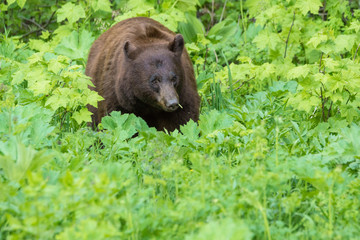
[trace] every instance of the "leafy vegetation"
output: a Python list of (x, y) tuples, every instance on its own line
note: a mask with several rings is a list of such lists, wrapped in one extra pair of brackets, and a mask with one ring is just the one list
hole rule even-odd
[[(360, 232), (360, 95), (360, 2), (352, 0), (240, 0), (236, 1), (218, 0), (135, 0), (127, 1), (91, 0), (66, 1), (62, 0), (8, 0), (0, 3), (0, 155), (0, 239), (357, 239)], [(183, 34), (193, 61), (202, 102), (201, 116), (198, 123), (190, 122), (172, 133), (160, 132), (148, 127), (143, 120), (132, 115), (115, 112), (103, 119), (98, 133), (87, 126), (91, 116), (85, 105), (94, 105), (102, 98), (87, 88), (91, 81), (84, 74), (88, 51), (95, 38), (118, 21), (135, 16), (148, 16)]]

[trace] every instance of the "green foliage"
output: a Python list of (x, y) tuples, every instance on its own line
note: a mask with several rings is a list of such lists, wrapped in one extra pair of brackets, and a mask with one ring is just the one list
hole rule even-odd
[[(346, 0), (309, 1), (249, 0), (245, 1), (205, 0), (148, 0), (122, 1), (9, 0), (0, 2), (0, 130), (0, 239), (357, 239), (359, 235), (360, 209), (360, 98), (360, 13), (358, 1)], [(145, 121), (133, 115), (113, 112), (102, 120), (97, 132), (86, 125), (92, 119), (86, 105), (95, 105), (101, 98), (87, 87), (92, 83), (84, 74), (88, 51), (94, 39), (116, 22), (134, 16), (147, 16), (159, 21), (174, 31), (182, 33), (193, 62), (202, 103), (200, 119), (197, 123), (190, 121), (173, 132), (160, 132), (148, 127)]]

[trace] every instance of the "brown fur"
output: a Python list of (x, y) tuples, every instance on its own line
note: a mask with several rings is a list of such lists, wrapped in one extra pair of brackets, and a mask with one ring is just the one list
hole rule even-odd
[[(159, 130), (165, 129), (172, 131), (192, 119), (197, 122), (199, 115), (200, 100), (197, 90), (192, 63), (186, 50), (181, 35), (176, 35), (164, 26), (150, 18), (138, 17), (125, 20), (116, 24), (97, 39), (91, 47), (86, 68), (86, 75), (90, 76), (95, 87), (91, 88), (98, 92), (105, 100), (98, 102), (98, 109), (89, 105), (89, 110), (93, 113), (92, 120), (94, 125), (98, 124), (104, 116), (114, 111), (120, 111), (124, 113), (132, 113), (144, 119), (150, 127), (154, 127)], [(164, 111), (164, 104), (171, 100), (182, 105), (174, 111)], [(155, 83), (157, 92), (149, 81), (152, 76), (160, 76), (161, 83)], [(170, 73), (176, 77), (171, 80)]]

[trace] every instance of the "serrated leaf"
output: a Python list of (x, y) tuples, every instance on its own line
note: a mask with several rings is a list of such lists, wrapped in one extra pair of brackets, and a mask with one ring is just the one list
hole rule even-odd
[(207, 114), (201, 115), (200, 118), (199, 123), (199, 127), (201, 131), (202, 134), (207, 135), (217, 130), (220, 130), (231, 126), (233, 122), (234, 119), (226, 113), (222, 113), (218, 111), (214, 110), (212, 110)]
[(190, 120), (187, 124), (180, 127), (180, 130), (184, 136), (186, 136), (189, 140), (193, 141), (199, 138), (199, 135), (200, 131), (196, 123), (192, 120)]
[(344, 50), (351, 51), (355, 43), (356, 37), (356, 35), (339, 35), (335, 40), (335, 50), (336, 52), (340, 52)]
[(95, 38), (93, 37), (91, 33), (86, 30), (82, 30), (79, 35), (77, 31), (73, 31), (70, 35), (64, 38), (63, 39), (59, 45), (55, 48), (55, 52), (58, 54), (64, 55), (72, 59), (79, 60), (84, 60), (87, 58), (87, 54)]
[(52, 52), (53, 48), (50, 43), (39, 39), (30, 39), (29, 42), (29, 47), (34, 50), (36, 50), (40, 52)]
[(323, 34), (318, 34), (316, 35), (310, 39), (307, 43), (307, 45), (313, 46), (315, 49), (320, 43), (325, 42), (328, 40), (328, 36)]
[[(45, 150), (37, 151), (30, 146), (26, 146), (22, 143), (14, 140), (10, 143), (6, 143), (0, 142), (0, 148), (5, 156), (0, 156), (0, 167), (4, 172), (6, 177), (12, 181), (18, 181), (22, 179), (27, 171), (32, 170), (32, 171), (37, 169), (43, 164), (49, 160), (53, 156), (45, 154)], [(8, 144), (12, 144), (14, 147), (9, 148)]]
[(65, 4), (57, 11), (57, 22), (61, 22), (66, 19), (68, 19), (69, 23), (71, 24), (75, 22), (81, 18), (85, 18), (85, 12), (82, 6), (80, 5), (76, 5), (70, 2), (69, 2)]
[(275, 33), (266, 30), (262, 30), (254, 39), (253, 42), (256, 43), (257, 47), (262, 50), (263, 49), (268, 48), (274, 50), (276, 47), (277, 43), (281, 42), (280, 41), (279, 36)]
[(110, 4), (109, 0), (94, 0), (91, 2), (91, 6), (94, 11), (95, 12), (99, 10), (107, 12), (112, 12), (111, 6), (111, 2)]
[(298, 66), (294, 68), (290, 69), (287, 75), (287, 78), (290, 79), (295, 79), (301, 77), (305, 78), (310, 72), (311, 69), (309, 65), (305, 64), (305, 65)]
[(50, 106), (54, 111), (61, 107), (66, 107), (68, 104), (70, 100), (69, 94), (71, 92), (69, 88), (58, 88), (52, 93), (53, 95), (46, 100), (45, 106)]
[(14, 75), (13, 73), (12, 80), (12, 84), (19, 84), (23, 82), (24, 80), (25, 75), (23, 71), (21, 70), (17, 71)]
[(302, 14), (302, 15), (306, 15), (309, 12), (315, 14), (317, 14), (319, 10), (319, 9), (322, 5), (322, 4), (321, 0), (297, 0), (295, 6), (296, 7), (299, 9)]
[(260, 66), (257, 67), (255, 71), (257, 79), (263, 80), (270, 77), (270, 76), (276, 72), (276, 68), (274, 64), (266, 63), (265, 63)]
[(170, 15), (165, 13), (161, 13), (153, 16), (151, 18), (159, 22), (168, 28), (172, 31), (176, 31), (178, 26), (178, 24), (176, 20)]
[(16, 0), (17, 3), (20, 8), (23, 8), (26, 2), (26, 0)]
[(49, 79), (48, 72), (46, 72), (44, 68), (41, 66), (37, 66), (33, 68), (32, 67), (31, 71), (28, 71), (25, 77), (25, 78), (29, 83), (30, 85), (38, 81), (40, 81), (44, 80)]
[(51, 59), (49, 62), (48, 66), (48, 70), (56, 74), (57, 74), (63, 69), (67, 66), (66, 65), (58, 60), (59, 59)]
[(39, 81), (37, 81), (29, 86), (29, 89), (33, 91), (34, 95), (37, 96), (41, 94), (49, 94), (51, 90), (51, 81), (42, 79)]
[(72, 117), (74, 119), (75, 119), (78, 124), (81, 124), (83, 122), (91, 122), (91, 117), (92, 113), (87, 110), (89, 109), (85, 108), (82, 108), (81, 110), (74, 113)]
[(353, 21), (352, 21), (348, 29), (349, 30), (354, 30), (357, 34), (360, 30), (360, 22), (357, 20)]
[(96, 107), (98, 106), (98, 102), (102, 100), (104, 100), (104, 98), (100, 96), (97, 92), (93, 91), (90, 91), (89, 89), (89, 93), (85, 95), (87, 96), (86, 101), (88, 104), (93, 106)]
[(258, 15), (258, 14), (266, 9), (268, 9), (271, 5), (269, 0), (253, 0), (251, 1), (245, 1), (245, 5), (249, 11), (249, 15), (252, 17), (254, 17)]

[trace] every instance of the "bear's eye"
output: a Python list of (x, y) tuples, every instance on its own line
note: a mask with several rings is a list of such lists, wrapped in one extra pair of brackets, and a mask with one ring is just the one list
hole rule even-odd
[(177, 82), (177, 76), (173, 76), (171, 79), (171, 81), (175, 86)]
[(150, 78), (150, 82), (153, 84), (156, 84), (160, 82), (160, 78), (157, 76), (153, 76)]

